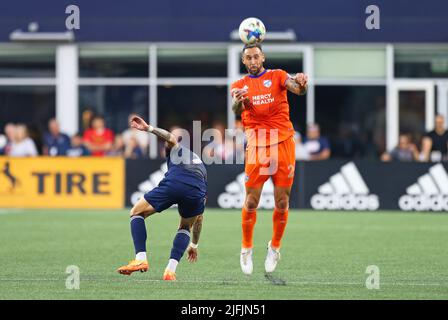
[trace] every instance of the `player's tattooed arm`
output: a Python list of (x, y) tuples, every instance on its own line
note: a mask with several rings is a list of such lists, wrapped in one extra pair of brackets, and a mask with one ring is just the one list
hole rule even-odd
[(192, 242), (197, 245), (200, 237), (200, 234), (202, 229), (203, 215), (198, 215), (193, 225), (192, 229)]
[(202, 227), (203, 215), (201, 214), (202, 215), (198, 215), (193, 223), (192, 228), (192, 239), (188, 248), (187, 247), (187, 252), (188, 256), (187, 257), (188, 261), (192, 262), (196, 262), (198, 258), (198, 243)]
[(243, 105), (242, 101), (236, 101), (234, 100), (232, 105), (232, 109), (235, 114), (235, 115), (240, 116), (242, 112), (243, 106)]
[(170, 146), (171, 147), (175, 147), (173, 146), (177, 145), (177, 140), (175, 136), (169, 132), (163, 129), (151, 126), (152, 125), (147, 124), (145, 120), (138, 116), (134, 116), (130, 121), (130, 125), (131, 127), (142, 131), (146, 131), (154, 134), (160, 138), (166, 141)]
[(167, 131), (161, 128), (153, 127), (150, 124), (148, 130), (148, 131), (154, 134), (160, 138), (166, 141), (170, 146), (171, 147), (175, 146), (177, 144), (177, 140), (174, 135)]
[(300, 73), (295, 76), (287, 80), (285, 84), (287, 89), (291, 92), (297, 95), (302, 95), (306, 94), (308, 87), (308, 77), (306, 74)]

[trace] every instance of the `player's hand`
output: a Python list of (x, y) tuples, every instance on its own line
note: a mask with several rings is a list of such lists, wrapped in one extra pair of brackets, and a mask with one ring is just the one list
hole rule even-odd
[(188, 257), (187, 258), (189, 262), (196, 262), (198, 257), (198, 252), (197, 248), (192, 248), (190, 245), (187, 250)]
[(301, 86), (301, 87), (305, 87), (308, 81), (308, 75), (307, 75), (303, 73), (298, 73), (294, 78), (295, 82)]
[(142, 118), (138, 116), (135, 116), (131, 118), (130, 123), (129, 122), (130, 127), (143, 131), (147, 131), (152, 127), (146, 123)]
[(233, 98), (238, 102), (242, 102), (249, 99), (247, 96), (247, 92), (248, 92), (246, 88), (242, 88), (244, 89), (234, 89), (233, 92)]

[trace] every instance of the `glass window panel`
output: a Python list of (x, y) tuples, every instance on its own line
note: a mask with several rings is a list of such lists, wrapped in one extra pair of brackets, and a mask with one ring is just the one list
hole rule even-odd
[(158, 77), (227, 77), (227, 48), (209, 48), (206, 47), (202, 48), (158, 48)]
[(92, 47), (81, 47), (79, 54), (79, 76), (81, 77), (149, 77), (149, 53), (148, 48), (116, 47)]
[(179, 126), (189, 130), (192, 128), (192, 122), (195, 120), (201, 120), (203, 131), (214, 124), (212, 122), (219, 121), (227, 123), (227, 86), (159, 86), (158, 91), (158, 122), (161, 127), (166, 128), (173, 126)]
[(426, 103), (425, 95), (425, 91), (413, 91), (415, 90), (399, 91), (399, 129), (400, 133), (410, 134), (413, 140), (413, 142), (419, 145), (422, 137), (425, 132), (425, 101)]
[(350, 48), (339, 49), (337, 48), (316, 48), (314, 56), (315, 78), (386, 78), (386, 53), (385, 49), (368, 48), (370, 49)]
[(29, 47), (0, 47), (0, 77), (55, 77), (55, 49), (53, 48)]
[(5, 124), (10, 122), (15, 123), (23, 123), (27, 125), (30, 136), (35, 142), (38, 149), (41, 153), (43, 133), (47, 130), (47, 124), (49, 119), (55, 116), (55, 112), (56, 108), (55, 103), (56, 99), (55, 86), (0, 86), (0, 127), (1, 133), (3, 133)]
[(385, 129), (386, 113), (385, 100), (386, 90), (385, 86), (315, 86), (315, 104), (316, 122), (321, 126), (321, 134), (329, 139), (331, 146), (332, 158), (367, 158), (378, 159), (379, 155), (385, 150)]
[(394, 67), (395, 77), (402, 78), (448, 78), (448, 47), (444, 48), (428, 48), (424, 47), (404, 48), (397, 47), (394, 51)]
[(116, 133), (120, 133), (128, 128), (128, 117), (130, 113), (136, 113), (148, 120), (149, 114), (149, 90), (147, 86), (79, 86), (79, 125), (80, 131), (85, 130), (86, 124), (82, 120), (89, 110), (96, 114), (104, 116), (106, 122), (106, 126), (111, 129)]

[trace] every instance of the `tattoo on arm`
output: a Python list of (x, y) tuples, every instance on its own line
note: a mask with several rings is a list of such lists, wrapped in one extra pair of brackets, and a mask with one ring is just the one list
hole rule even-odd
[(177, 141), (174, 135), (167, 131), (163, 129), (154, 127), (152, 131), (151, 132), (160, 138), (166, 141), (170, 144), (174, 146), (177, 142)]
[(242, 112), (242, 102), (234, 101), (232, 105), (232, 109), (234, 113), (238, 116), (240, 116)]
[(192, 241), (194, 244), (198, 244), (202, 227), (203, 215), (198, 215), (193, 225), (193, 230)]

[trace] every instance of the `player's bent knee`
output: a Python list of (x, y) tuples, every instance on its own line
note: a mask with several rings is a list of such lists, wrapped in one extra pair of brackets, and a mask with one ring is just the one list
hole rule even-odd
[(275, 207), (281, 210), (284, 210), (288, 209), (289, 205), (289, 198), (287, 197), (282, 197), (282, 198), (277, 201), (276, 200)]
[(249, 195), (246, 199), (245, 204), (246, 209), (251, 210), (257, 209), (258, 205), (258, 201), (259, 202), (257, 198), (250, 196)]

